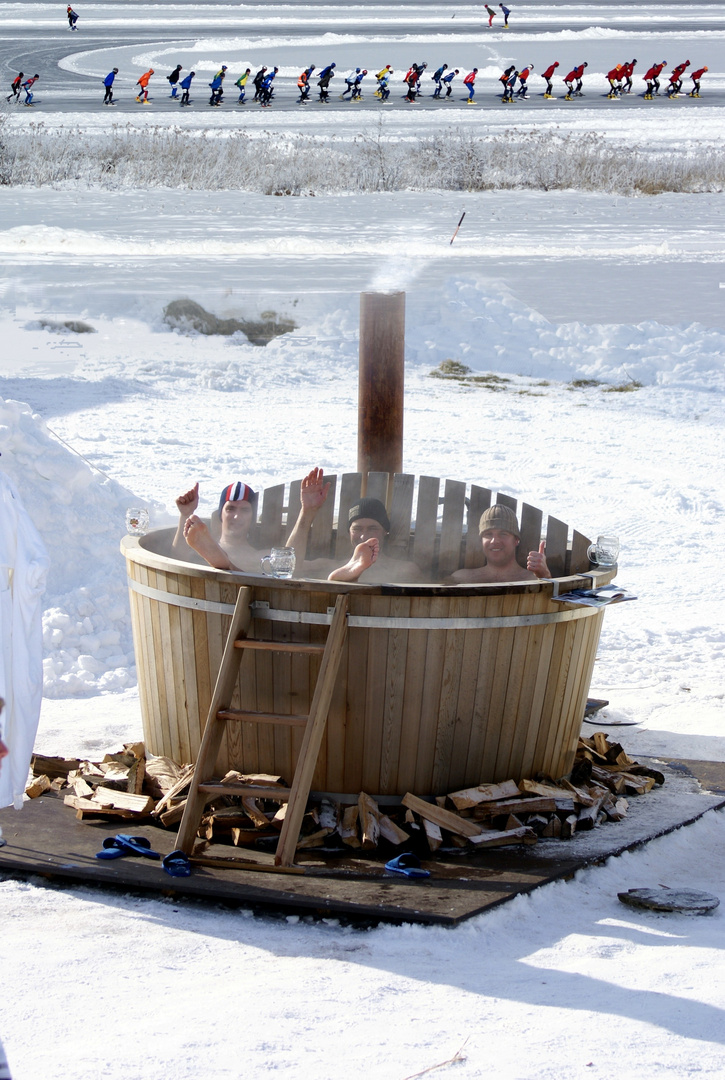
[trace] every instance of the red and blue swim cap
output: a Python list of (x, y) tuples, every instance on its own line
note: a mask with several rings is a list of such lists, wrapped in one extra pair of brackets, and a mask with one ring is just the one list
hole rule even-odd
[(219, 505), (220, 513), (226, 502), (247, 501), (253, 504), (256, 502), (257, 496), (255, 492), (244, 482), (238, 481), (227, 486), (221, 493)]

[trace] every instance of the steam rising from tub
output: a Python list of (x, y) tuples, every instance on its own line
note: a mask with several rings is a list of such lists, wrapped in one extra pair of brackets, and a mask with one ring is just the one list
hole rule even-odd
[(407, 291), (420, 275), (428, 260), (413, 258), (398, 258), (387, 262), (378, 271), (362, 291), (367, 292), (390, 293)]

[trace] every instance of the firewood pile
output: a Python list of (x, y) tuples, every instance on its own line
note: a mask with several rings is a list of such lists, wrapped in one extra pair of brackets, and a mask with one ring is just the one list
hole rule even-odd
[[(382, 841), (393, 847), (409, 846), (433, 853), (440, 849), (482, 849), (517, 844), (534, 845), (540, 838), (565, 839), (608, 822), (620, 822), (627, 813), (629, 798), (644, 795), (665, 779), (663, 774), (630, 758), (619, 743), (611, 743), (604, 732), (597, 732), (590, 738), (581, 738), (570, 778), (555, 782), (546, 778), (485, 784), (458, 791), (429, 801), (409, 793), (395, 807), (383, 807), (363, 791), (353, 805), (341, 805), (329, 799), (310, 800), (297, 846), (299, 850), (312, 849), (374, 851)], [(165, 757), (146, 757), (143, 743), (133, 743), (97, 762), (35, 756), (32, 763), (33, 779), (25, 792), (32, 798), (47, 792), (59, 794), (80, 820), (90, 817), (131, 818), (173, 828), (180, 822), (194, 771), (191, 765), (180, 765)], [(284, 797), (270, 798), (270, 789), (287, 787), (282, 777), (263, 774), (246, 775), (232, 770), (221, 780), (222, 784), (259, 786), (260, 797), (210, 794), (199, 829), (198, 853), (211, 843), (263, 848), (276, 846), (287, 808)]]

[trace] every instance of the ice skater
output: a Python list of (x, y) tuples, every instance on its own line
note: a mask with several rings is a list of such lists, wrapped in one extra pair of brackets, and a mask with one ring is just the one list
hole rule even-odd
[(390, 65), (387, 65), (375, 75), (377, 84), (376, 89), (374, 92), (374, 96), (382, 97), (382, 89), (381, 84), (384, 79), (387, 80), (389, 75), (393, 70)]
[(391, 67), (386, 68), (382, 78), (378, 78), (378, 90), (379, 96), (382, 102), (388, 102), (390, 97), (390, 89), (389, 84), (390, 78), (394, 72)]
[(567, 93), (564, 100), (571, 100), (573, 96), (582, 96), (582, 83), (584, 71), (588, 64), (584, 62), (573, 69), (563, 80), (567, 88)]
[(514, 89), (520, 73), (514, 68), (509, 69), (509, 73), (504, 83), (504, 93), (502, 99), (502, 103), (514, 103)]
[(70, 5), (67, 8), (67, 15), (69, 26), (70, 31), (76, 31), (77, 29), (78, 14), (74, 11)]
[(362, 84), (363, 80), (368, 74), (367, 69), (362, 69), (356, 77), (353, 87), (352, 94), (352, 100), (357, 101), (362, 101)]
[(708, 67), (706, 66), (692, 73), (690, 76), (693, 82), (693, 89), (688, 96), (700, 98), (700, 81), (703, 75), (708, 71)]
[(301, 105), (309, 102), (310, 86), (310, 81), (316, 65), (312, 64), (301, 73), (298, 79), (297, 84), (300, 94), (298, 101)]
[(667, 89), (667, 97), (672, 98), (678, 96), (682, 88), (682, 77), (685, 71), (690, 65), (690, 60), (676, 66), (672, 72), (669, 81), (669, 85)]
[(190, 106), (190, 90), (192, 81), (196, 74), (193, 70), (180, 82), (182, 93), (180, 105), (183, 106)]
[(223, 95), (223, 83), (225, 76), (225, 70), (220, 70), (209, 85), (211, 90), (209, 105), (215, 107), (220, 107)]
[(654, 96), (659, 94), (660, 86), (659, 77), (667, 64), (666, 60), (651, 66), (643, 77), (646, 84), (646, 88), (644, 98), (650, 101)]
[(519, 73), (519, 87), (515, 95), (523, 99), (528, 99), (528, 79), (533, 69), (533, 64), (527, 64)]
[(345, 78), (346, 89), (340, 94), (340, 99), (343, 100), (348, 93), (352, 96), (353, 89), (355, 84), (356, 76), (360, 74), (361, 70), (358, 66), (355, 70), (350, 72)]
[(239, 90), (238, 104), (245, 104), (246, 84), (250, 74), (251, 74), (251, 69), (247, 68), (243, 74), (235, 81), (235, 85)]
[(318, 83), (318, 87), (320, 91), (319, 101), (323, 103), (329, 103), (329, 87), (331, 79), (334, 77), (336, 64), (333, 62), (325, 67), (319, 74)]
[(511, 12), (509, 8), (502, 3), (500, 3), (499, 6), (504, 16), (504, 28), (507, 29), (509, 28), (508, 20)]
[(474, 98), (475, 90), (475, 80), (478, 69), (475, 68), (465, 76), (463, 81), (468, 91), (468, 95), (467, 104), (475, 104)]
[(29, 107), (33, 107), (33, 97), (34, 99), (33, 87), (39, 78), (39, 74), (35, 74), (34, 76), (25, 81), (22, 85), (23, 90), (25, 91), (25, 99), (23, 104)]
[(171, 98), (175, 99), (178, 95), (178, 87), (182, 65), (178, 64), (174, 70), (166, 77), (168, 82), (170, 83), (171, 91)]
[(541, 77), (546, 80), (546, 87), (543, 97), (547, 99), (553, 98), (553, 87), (552, 82), (554, 74), (559, 65), (559, 62), (554, 62), (542, 73)]
[(405, 100), (410, 103), (416, 103), (416, 91), (418, 80), (418, 69), (415, 63), (405, 76), (405, 81), (408, 88), (405, 96)]
[(119, 69), (115, 68), (104, 78), (103, 83), (105, 89), (105, 93), (103, 101), (103, 105), (114, 105), (113, 96), (113, 84)]
[(484, 4), (485, 8), (489, 16), (489, 20), (488, 25), (490, 27), (492, 26), (493, 20), (497, 14), (495, 10), (491, 8), (488, 4)]
[(136, 97), (136, 101), (146, 104), (148, 103), (148, 87), (151, 76), (154, 74), (154, 69), (151, 68), (140, 77), (136, 85), (140, 87), (139, 93)]
[(442, 85), (442, 79), (445, 72), (448, 68), (448, 64), (444, 64), (433, 74), (432, 79), (436, 85), (432, 96), (435, 98), (439, 98), (441, 93)]
[(448, 74), (443, 77), (442, 83), (446, 85), (446, 91), (445, 100), (451, 99), (453, 79), (459, 74), (459, 69), (454, 69), (453, 71), (449, 71)]
[(252, 101), (259, 101), (261, 94), (261, 88), (263, 80), (268, 70), (266, 66), (264, 66), (258, 70), (254, 76), (253, 80), (253, 84), (255, 88), (255, 93)]
[(618, 64), (607, 73), (610, 90), (607, 96), (610, 100), (616, 98), (621, 94), (623, 74), (623, 65)]
[(261, 107), (270, 107), (273, 96), (273, 82), (279, 69), (276, 65), (265, 77), (262, 83), (260, 99), (261, 101)]
[(623, 68), (624, 84), (623, 83), (622, 93), (627, 94), (631, 94), (633, 89), (632, 77), (634, 69), (637, 63), (636, 58), (631, 61), (624, 64)]
[(10, 85), (11, 87), (11, 93), (7, 96), (6, 101), (9, 102), (14, 99), (16, 104), (19, 102), (23, 79), (25, 74), (21, 71), (12, 81)]

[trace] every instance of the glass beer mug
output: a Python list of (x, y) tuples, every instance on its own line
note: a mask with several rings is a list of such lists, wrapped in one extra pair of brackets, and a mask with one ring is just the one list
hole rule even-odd
[(611, 567), (616, 566), (620, 548), (619, 538), (615, 536), (607, 536), (601, 535), (597, 537), (596, 543), (590, 545), (588, 549), (588, 556), (590, 561), (601, 567)]
[(277, 578), (288, 579), (292, 577), (294, 572), (296, 563), (295, 552), (293, 548), (272, 548), (270, 554), (260, 559), (264, 572), (269, 572)]

